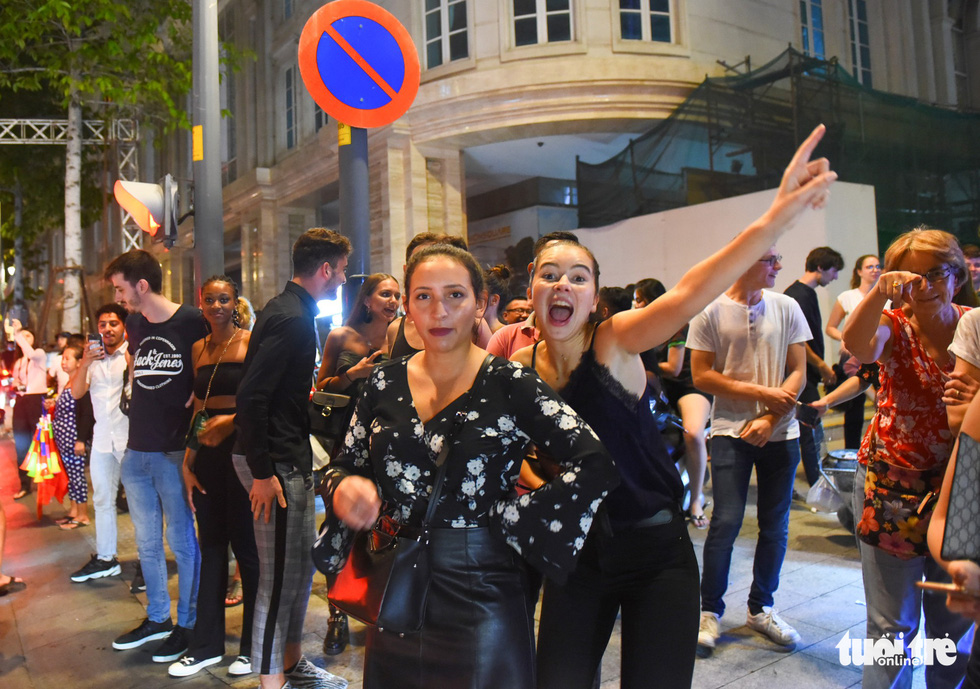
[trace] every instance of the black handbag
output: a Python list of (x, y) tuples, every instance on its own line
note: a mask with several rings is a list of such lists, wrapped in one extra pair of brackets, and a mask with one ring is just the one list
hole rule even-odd
[[(467, 416), (465, 400), (456, 416), (452, 429), (444, 439), (442, 448), (436, 460), (437, 471), (424, 519), (420, 528), (399, 525), (387, 514), (383, 514), (370, 531), (359, 532), (355, 537), (350, 555), (344, 567), (337, 574), (328, 574), (328, 599), (333, 606), (348, 615), (380, 629), (402, 634), (419, 632), (423, 623), (430, 576), (428, 553), (429, 530), (443, 486), (448, 465), (447, 459), (453, 440)], [(474, 388), (493, 357), (487, 355), (474, 382)], [(318, 539), (312, 551), (315, 564), (325, 558), (317, 556), (317, 546), (323, 539)]]
[(967, 560), (980, 561), (980, 442), (965, 433), (961, 433), (947, 509), (941, 555), (944, 560)]
[(317, 391), (312, 394), (309, 404), (310, 428), (311, 434), (316, 437), (331, 459), (337, 455), (343, 444), (354, 410), (353, 400), (347, 395)]

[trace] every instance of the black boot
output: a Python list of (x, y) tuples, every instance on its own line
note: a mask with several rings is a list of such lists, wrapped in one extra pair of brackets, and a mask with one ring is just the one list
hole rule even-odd
[(331, 606), (331, 614), (328, 620), (328, 625), (324, 640), (323, 649), (324, 654), (330, 656), (338, 655), (344, 651), (349, 642), (349, 634), (348, 617)]

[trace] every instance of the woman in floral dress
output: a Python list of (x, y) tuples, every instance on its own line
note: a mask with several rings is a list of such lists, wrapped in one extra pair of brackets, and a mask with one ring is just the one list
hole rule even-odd
[[(363, 682), (364, 688), (532, 689), (535, 685), (533, 623), (527, 612), (527, 578), (523, 559), (560, 581), (574, 565), (601, 500), (616, 483), (616, 469), (591, 429), (532, 371), (495, 357), (480, 371), (487, 353), (472, 343), (473, 324), (484, 296), (483, 273), (469, 253), (448, 245), (432, 245), (412, 256), (406, 271), (405, 304), (426, 347), (422, 352), (376, 366), (356, 405), (343, 453), (331, 466), (324, 483), (332, 509), (319, 540), (332, 548), (331, 567), (338, 570), (345, 563), (355, 531), (372, 527), (383, 501), (403, 525), (418, 526), (425, 512), (436, 471), (435, 462), (445, 442), (451, 442), (445, 483), (435, 514), (429, 546), (431, 573), (424, 622), (420, 633), (401, 635), (368, 628)], [(528, 442), (547, 449), (563, 465), (563, 473), (535, 493), (518, 497), (514, 489)]]
[[(853, 498), (867, 606), (867, 639), (896, 638), (903, 634), (906, 648), (917, 633), (921, 614), (924, 609), (928, 637), (942, 638), (944, 634), (957, 641), (969, 630), (969, 622), (948, 611), (941, 596), (924, 596), (914, 583), (921, 580), (950, 581), (948, 576), (927, 552), (926, 535), (933, 505), (931, 492), (940, 489), (953, 445), (942, 398), (945, 382), (953, 369), (955, 357), (948, 352), (958, 322), (966, 309), (951, 302), (954, 294), (970, 277), (956, 238), (939, 230), (921, 229), (902, 234), (885, 253), (885, 271), (849, 316), (844, 332), (844, 346), (863, 363), (879, 362), (881, 386), (877, 394), (877, 410), (861, 444)], [(863, 682), (865, 689), (912, 686), (912, 664), (865, 664)], [(951, 666), (935, 663), (925, 668), (928, 687), (955, 687), (965, 675), (966, 653)], [(896, 308), (881, 312), (888, 299)]]

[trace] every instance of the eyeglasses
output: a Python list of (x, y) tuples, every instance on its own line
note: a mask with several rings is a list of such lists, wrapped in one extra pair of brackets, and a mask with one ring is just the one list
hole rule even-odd
[(512, 308), (504, 309), (504, 313), (510, 313), (529, 314), (532, 312), (532, 308), (517, 307)]
[(768, 263), (770, 267), (775, 267), (776, 263), (781, 263), (783, 257), (779, 253), (765, 258), (759, 259), (759, 262)]
[(879, 264), (874, 264), (872, 265), (866, 265), (862, 268), (868, 270), (881, 270), (881, 265)]
[(925, 274), (918, 274), (931, 283), (935, 283), (940, 282), (948, 278), (952, 271), (948, 265), (944, 265), (927, 271)]

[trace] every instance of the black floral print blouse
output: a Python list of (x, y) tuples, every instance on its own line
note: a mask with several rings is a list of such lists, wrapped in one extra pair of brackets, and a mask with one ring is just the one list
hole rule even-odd
[[(400, 523), (418, 526), (423, 520), (436, 471), (435, 462), (458, 414), (466, 417), (453, 438), (445, 482), (432, 524), (436, 528), (489, 527), (541, 572), (561, 582), (575, 563), (603, 497), (618, 483), (618, 474), (612, 460), (590, 427), (533, 371), (495, 356), (475, 383), (471, 394), (457, 398), (424, 424), (418, 418), (408, 385), (406, 357), (377, 366), (358, 400), (341, 455), (332, 464), (327, 477), (328, 503), (340, 478), (355, 474), (374, 479), (386, 508), (395, 508)], [(530, 441), (543, 448), (561, 464), (564, 472), (538, 490), (518, 497), (514, 489), (526, 449)], [(329, 512), (317, 543), (328, 548), (330, 569), (337, 571), (344, 566), (354, 533)]]

